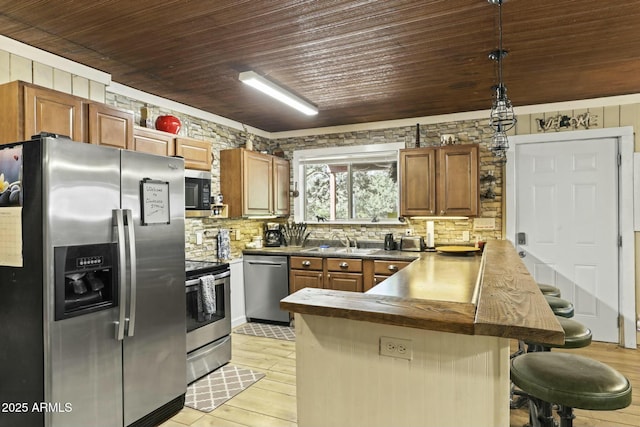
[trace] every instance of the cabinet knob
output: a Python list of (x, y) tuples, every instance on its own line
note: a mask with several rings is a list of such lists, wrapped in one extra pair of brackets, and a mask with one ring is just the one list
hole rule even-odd
[(307, 260), (303, 261), (302, 262), (302, 266), (307, 267), (309, 267), (311, 264), (311, 262)]
[(445, 210), (441, 210), (440, 215), (444, 215), (445, 214)]
[(343, 262), (339, 264), (339, 267), (342, 268), (348, 268), (349, 266), (347, 262)]
[(389, 265), (388, 268), (388, 270), (393, 271), (397, 271), (398, 269), (399, 268), (395, 265)]
[(373, 283), (376, 284), (378, 283), (378, 279), (375, 277), (374, 276)]

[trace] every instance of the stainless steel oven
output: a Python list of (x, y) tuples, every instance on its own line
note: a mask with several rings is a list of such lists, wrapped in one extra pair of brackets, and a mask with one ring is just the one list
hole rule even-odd
[[(229, 264), (203, 261), (186, 261), (186, 275), (185, 292), (186, 296), (187, 354), (187, 378), (190, 383), (229, 362), (231, 353), (230, 273)], [(203, 286), (211, 286), (214, 290), (214, 310), (207, 310), (202, 300)]]

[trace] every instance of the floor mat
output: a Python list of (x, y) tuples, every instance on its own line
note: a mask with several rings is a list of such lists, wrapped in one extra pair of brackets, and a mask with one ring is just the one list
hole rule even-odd
[(250, 322), (234, 330), (235, 333), (278, 339), (291, 341), (295, 341), (295, 332), (294, 328), (286, 326), (274, 325), (254, 322)]
[(194, 409), (205, 412), (210, 412), (252, 385), (265, 376), (265, 374), (228, 364), (189, 385), (187, 389), (185, 405)]

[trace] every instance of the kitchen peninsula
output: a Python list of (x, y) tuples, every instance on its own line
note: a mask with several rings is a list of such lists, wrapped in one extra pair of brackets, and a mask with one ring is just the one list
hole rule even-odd
[(514, 338), (552, 343), (563, 342), (564, 334), (533, 279), (508, 241), (492, 241), (487, 243), (482, 257), (457, 257), (424, 252), (419, 259), (364, 294), (322, 289), (305, 288), (281, 300), (281, 308), (295, 312), (297, 376), (298, 426), (303, 427), (327, 425), (376, 426), (509, 426), (509, 339)]

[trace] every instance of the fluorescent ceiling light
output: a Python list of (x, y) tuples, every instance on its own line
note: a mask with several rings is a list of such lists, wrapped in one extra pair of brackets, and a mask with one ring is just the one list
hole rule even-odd
[(284, 103), (289, 106), (298, 110), (307, 115), (315, 115), (319, 113), (317, 107), (305, 101), (293, 94), (264, 78), (253, 71), (248, 71), (239, 73), (239, 80)]

